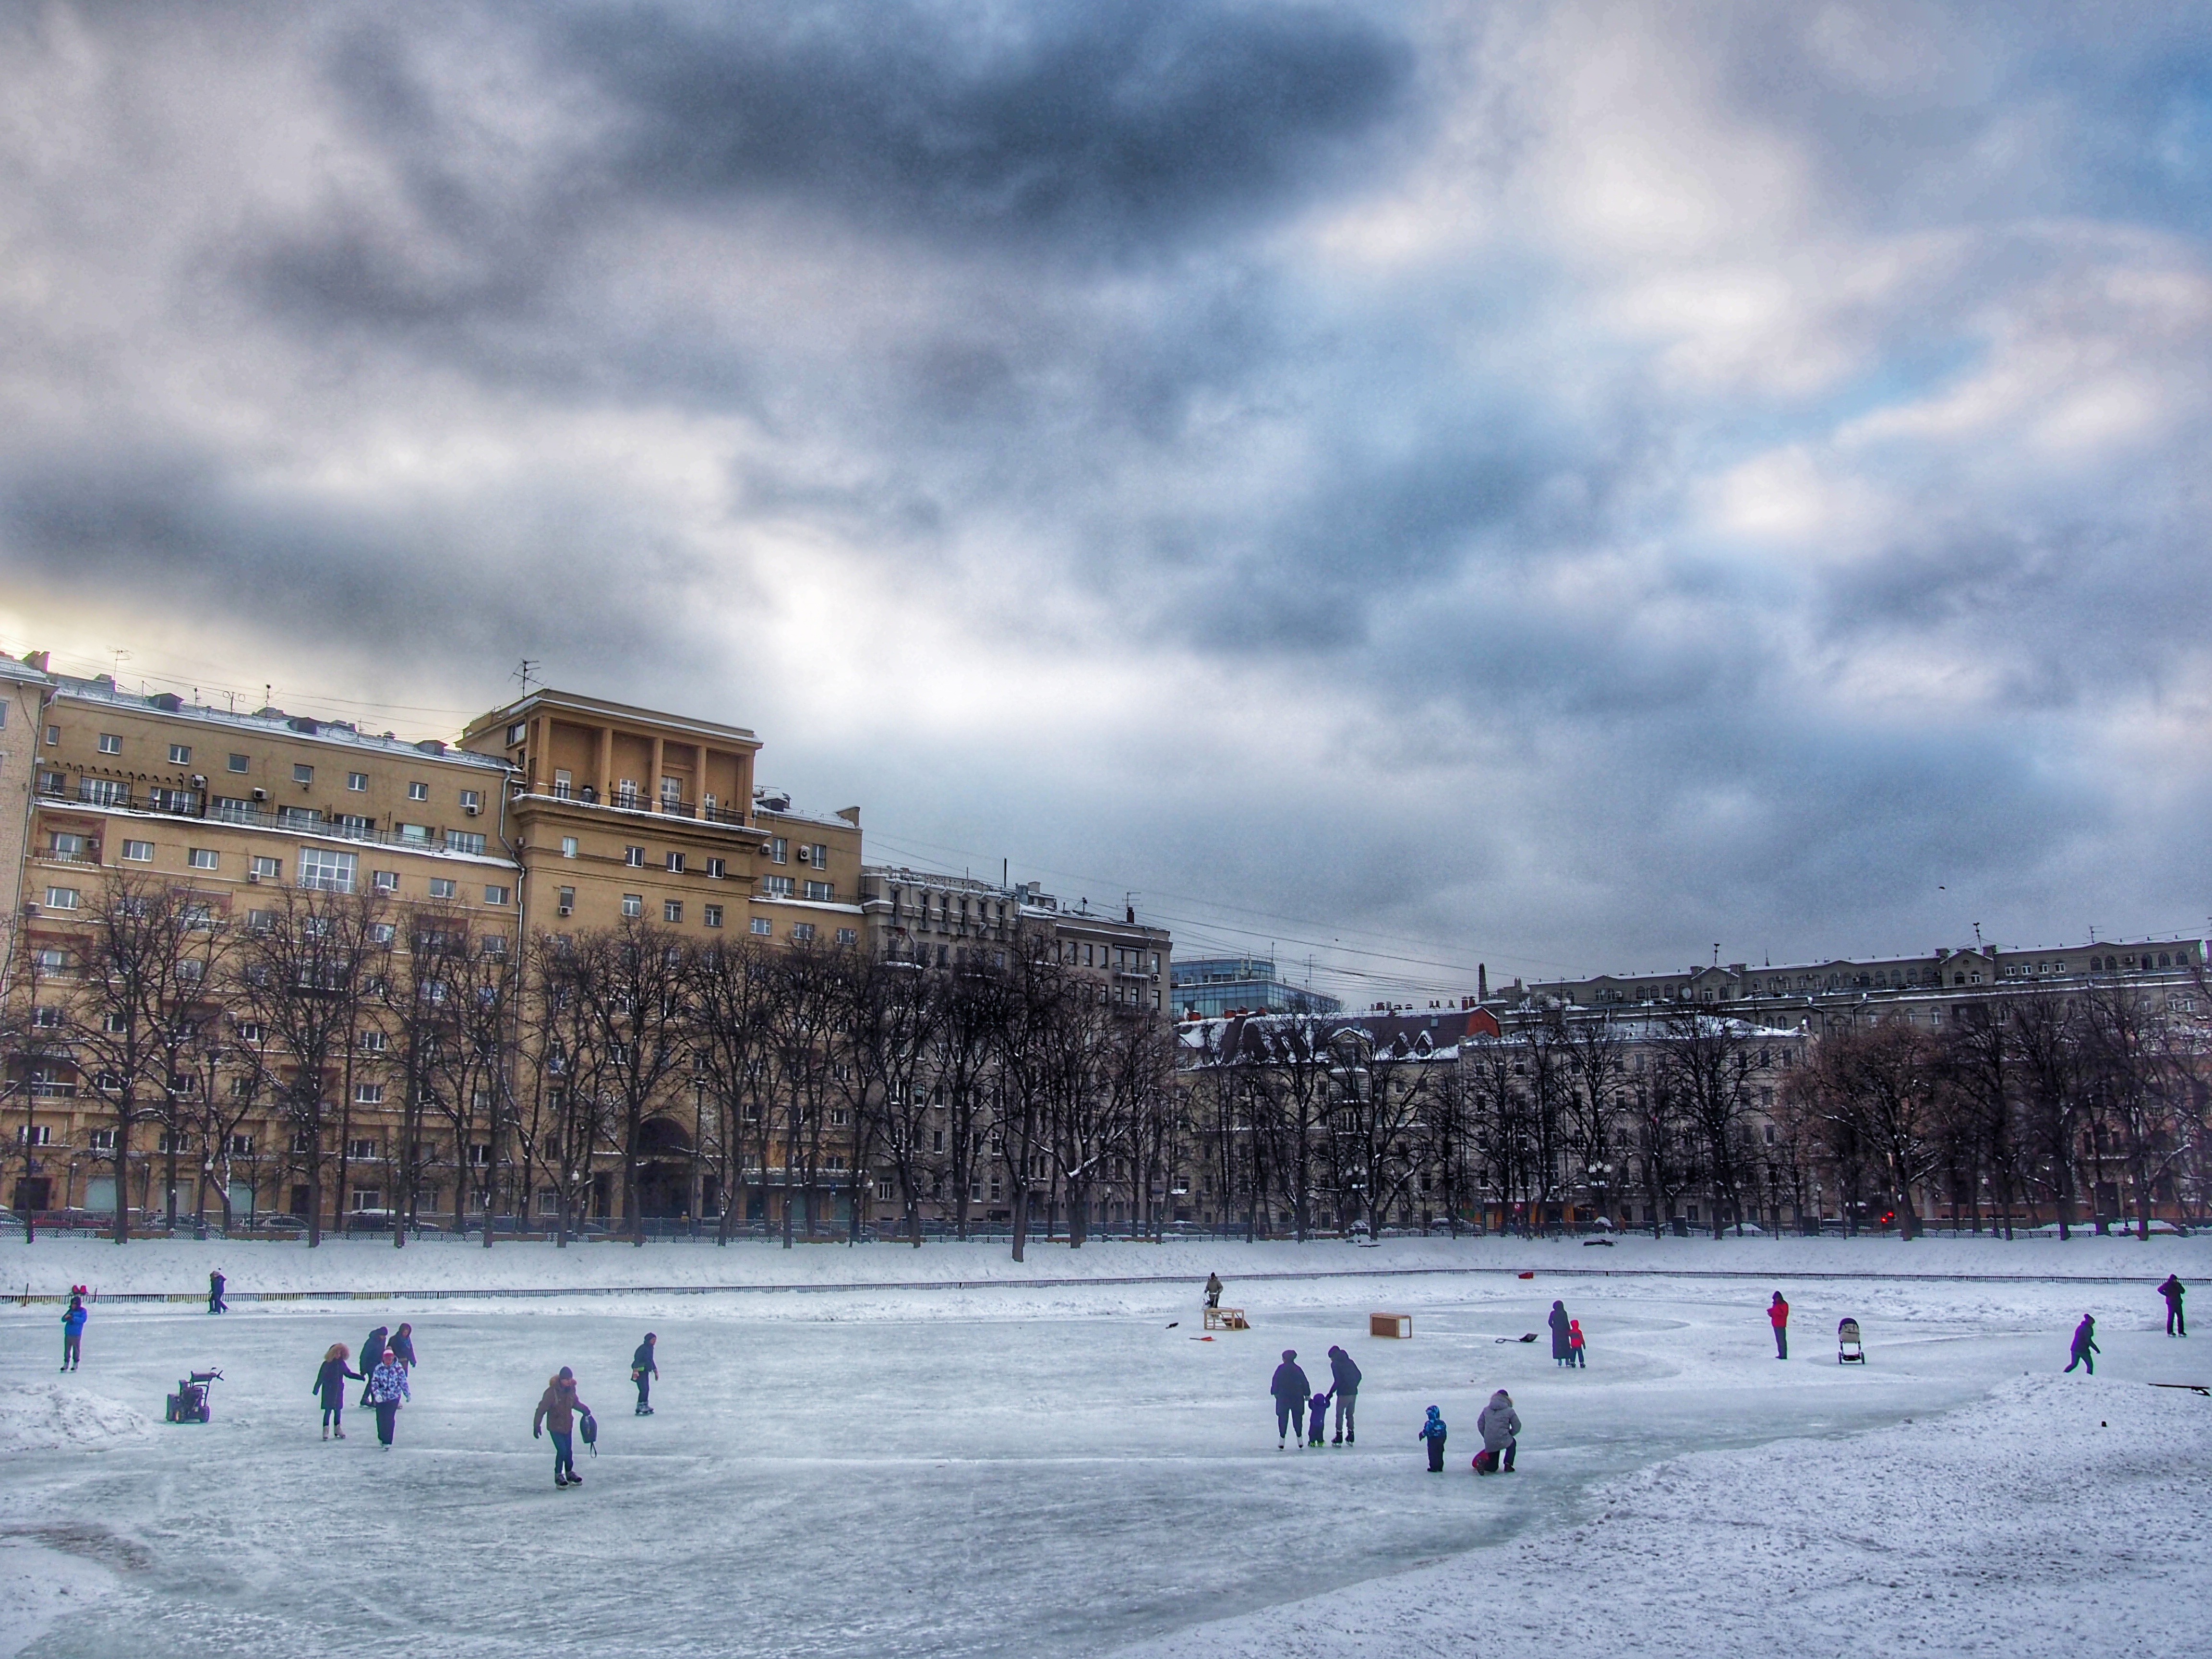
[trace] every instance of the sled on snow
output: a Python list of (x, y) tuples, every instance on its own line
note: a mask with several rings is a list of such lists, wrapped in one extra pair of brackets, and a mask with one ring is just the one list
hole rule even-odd
[(192, 1371), (178, 1384), (176, 1392), (166, 1397), (165, 1422), (207, 1424), (211, 1420), (210, 1387), (213, 1382), (223, 1378), (219, 1369), (207, 1371)]
[(1859, 1324), (1855, 1319), (1847, 1317), (1840, 1321), (1838, 1328), (1838, 1364), (1852, 1363), (1867, 1364), (1862, 1341)]
[(1209, 1307), (1205, 1311), (1205, 1326), (1207, 1330), (1249, 1330), (1249, 1327), (1243, 1310), (1237, 1308)]

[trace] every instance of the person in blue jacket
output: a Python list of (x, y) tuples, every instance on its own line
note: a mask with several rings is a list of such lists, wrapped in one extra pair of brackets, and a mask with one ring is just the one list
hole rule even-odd
[(1296, 1350), (1285, 1349), (1271, 1382), (1271, 1394), (1276, 1406), (1279, 1432), (1279, 1449), (1285, 1448), (1289, 1433), (1298, 1426), (1311, 1391), (1308, 1378), (1296, 1362)]
[(2069, 1364), (2065, 1369), (2069, 1374), (2079, 1365), (2086, 1365), (2089, 1375), (2094, 1375), (2094, 1354), (2100, 1352), (2094, 1340), (2094, 1323), (2093, 1316), (2086, 1315), (2074, 1333)]
[(1315, 1446), (1324, 1445), (1329, 1401), (1329, 1396), (1324, 1393), (1315, 1393), (1310, 1400), (1310, 1420), (1306, 1443)]
[(1416, 1437), (1427, 1446), (1429, 1472), (1442, 1472), (1448, 1429), (1437, 1407), (1433, 1404), (1427, 1408), (1426, 1420)]
[(72, 1295), (68, 1309), (61, 1317), (64, 1332), (64, 1350), (61, 1370), (65, 1372), (76, 1368), (81, 1359), (82, 1336), (88, 1315), (81, 1296)]
[(337, 1343), (327, 1351), (310, 1392), (319, 1395), (322, 1411), (323, 1440), (346, 1438), (341, 1424), (345, 1390), (344, 1382), (348, 1380), (367, 1380), (363, 1373), (349, 1369), (349, 1351), (345, 1344)]
[(631, 1367), (631, 1376), (637, 1391), (635, 1415), (653, 1415), (650, 1397), (652, 1382), (658, 1375), (655, 1351), (656, 1334), (648, 1331), (641, 1343), (634, 1352)]

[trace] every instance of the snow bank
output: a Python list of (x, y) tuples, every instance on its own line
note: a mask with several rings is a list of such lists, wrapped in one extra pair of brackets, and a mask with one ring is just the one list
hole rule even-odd
[(62, 1382), (37, 1381), (13, 1385), (0, 1393), (0, 1453), (99, 1449), (146, 1437), (152, 1431), (149, 1420), (127, 1406)]
[(2121, 1279), (2154, 1284), (2172, 1271), (2187, 1281), (2212, 1277), (2212, 1237), (1981, 1239), (1666, 1238), (1628, 1235), (1608, 1245), (1586, 1246), (1579, 1240), (1404, 1238), (1362, 1249), (1335, 1240), (1296, 1243), (1177, 1239), (1161, 1244), (1097, 1240), (1080, 1249), (1032, 1240), (1025, 1263), (1012, 1262), (1005, 1240), (907, 1245), (818, 1243), (784, 1250), (770, 1241), (580, 1244), (501, 1243), (490, 1250), (457, 1240), (420, 1241), (395, 1250), (389, 1241), (331, 1239), (313, 1250), (297, 1242), (136, 1241), (123, 1247), (87, 1237), (0, 1239), (0, 1287), (49, 1297), (83, 1282), (98, 1293), (204, 1297), (210, 1267), (224, 1271), (232, 1297), (362, 1292), (805, 1286), (1033, 1283), (1054, 1279), (1154, 1279), (1200, 1282), (1210, 1270), (1224, 1274), (1234, 1305), (1238, 1279), (1279, 1274), (1533, 1271), (1541, 1277), (1741, 1274), (1778, 1282), (1819, 1276)]
[[(1501, 1659), (1582, 1652), (1663, 1659), (1889, 1651), (2045, 1655), (2096, 1650), (2178, 1657), (2206, 1652), (2205, 1603), (2184, 1588), (2212, 1571), (2212, 1524), (2202, 1500), (2212, 1468), (2212, 1400), (2131, 1382), (2039, 1376), (2003, 1384), (1988, 1400), (1953, 1414), (1836, 1441), (1801, 1441), (1678, 1458), (1593, 1487), (1582, 1523), (1299, 1602), (1194, 1628), (1125, 1650), (1129, 1659), (1250, 1655), (1272, 1659), (1465, 1654), (1473, 1644)], [(1464, 1458), (1455, 1457), (1447, 1480), (1470, 1481)]]

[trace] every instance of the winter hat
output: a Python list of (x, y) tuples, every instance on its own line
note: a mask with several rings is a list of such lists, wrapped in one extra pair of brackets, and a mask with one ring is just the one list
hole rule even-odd
[(1502, 1404), (1510, 1407), (1512, 1402), (1507, 1391), (1502, 1389), (1493, 1395), (1490, 1402), (1493, 1407)]
[(571, 1368), (564, 1365), (558, 1370), (557, 1376), (560, 1381), (574, 1382), (574, 1375)]
[(386, 1361), (392, 1361), (396, 1359), (396, 1354), (394, 1350), (389, 1346), (383, 1348), (381, 1358)]
[(1282, 1359), (1285, 1362), (1294, 1361), (1297, 1357), (1295, 1349), (1286, 1349), (1282, 1352)]

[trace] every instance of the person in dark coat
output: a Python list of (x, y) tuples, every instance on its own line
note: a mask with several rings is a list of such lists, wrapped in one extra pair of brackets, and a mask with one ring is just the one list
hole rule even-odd
[(2094, 1323), (2093, 1316), (2086, 1315), (2074, 1332), (2069, 1364), (2064, 1370), (2069, 1374), (2079, 1365), (2086, 1365), (2088, 1375), (2094, 1375), (2094, 1356), (2100, 1351), (2094, 1340)]
[(579, 1399), (573, 1370), (565, 1365), (551, 1378), (533, 1416), (533, 1437), (540, 1437), (542, 1431), (550, 1431), (556, 1454), (556, 1486), (559, 1487), (583, 1484), (575, 1472), (573, 1455), (573, 1435), (577, 1414), (589, 1415), (589, 1407)]
[(1298, 1425), (1312, 1389), (1304, 1370), (1296, 1363), (1296, 1350), (1285, 1349), (1271, 1382), (1271, 1394), (1276, 1405), (1279, 1431), (1279, 1449), (1286, 1447), (1289, 1432)]
[(1547, 1319), (1552, 1334), (1553, 1356), (1556, 1365), (1565, 1367), (1571, 1363), (1572, 1356), (1569, 1335), (1571, 1322), (1562, 1301), (1555, 1300)]
[(80, 1295), (72, 1295), (69, 1306), (61, 1318), (64, 1332), (64, 1354), (60, 1370), (65, 1372), (77, 1368), (81, 1361), (82, 1334), (89, 1315)]
[(1329, 1395), (1324, 1393), (1315, 1393), (1309, 1402), (1310, 1413), (1307, 1443), (1315, 1446), (1323, 1445), (1325, 1441), (1329, 1401)]
[(1787, 1360), (1787, 1326), (1790, 1307), (1778, 1290), (1773, 1293), (1768, 1313), (1775, 1340), (1778, 1359)]
[(345, 1439), (342, 1424), (345, 1380), (368, 1380), (363, 1373), (351, 1370), (349, 1364), (349, 1351), (343, 1343), (334, 1344), (326, 1352), (310, 1392), (319, 1395), (322, 1411), (322, 1439)]
[(399, 1362), (411, 1371), (418, 1364), (411, 1334), (411, 1323), (403, 1322), (392, 1334), (387, 1345)]
[(1217, 1273), (1210, 1272), (1205, 1286), (1206, 1305), (1208, 1309), (1218, 1309), (1224, 1285)]
[(1448, 1428), (1437, 1406), (1431, 1404), (1427, 1409), (1425, 1420), (1416, 1437), (1425, 1443), (1427, 1449), (1429, 1472), (1442, 1472), (1443, 1466), (1443, 1459)]
[(1332, 1346), (1328, 1351), (1332, 1376), (1331, 1394), (1336, 1404), (1335, 1442), (1339, 1443), (1356, 1443), (1355, 1423), (1357, 1395), (1363, 1376), (1356, 1363), (1341, 1346)]
[(219, 1314), (228, 1311), (224, 1298), (226, 1279), (220, 1270), (210, 1271), (208, 1310), (210, 1314)]
[(2166, 1304), (2166, 1335), (2186, 1338), (2184, 1299), (2185, 1289), (2176, 1275), (2170, 1273), (2166, 1280), (2157, 1287)]
[(381, 1359), (369, 1370), (366, 1397), (374, 1409), (379, 1442), (387, 1450), (392, 1446), (398, 1411), (410, 1398), (407, 1368), (388, 1346), (383, 1352)]
[[(388, 1346), (389, 1328), (380, 1325), (373, 1330), (362, 1349), (364, 1372), (373, 1369)], [(366, 1387), (359, 1402), (362, 1407), (373, 1404), (370, 1391)]]
[(649, 1331), (634, 1353), (631, 1366), (631, 1376), (638, 1392), (635, 1414), (641, 1416), (653, 1414), (649, 1398), (652, 1382), (658, 1375), (655, 1356), (656, 1335)]

